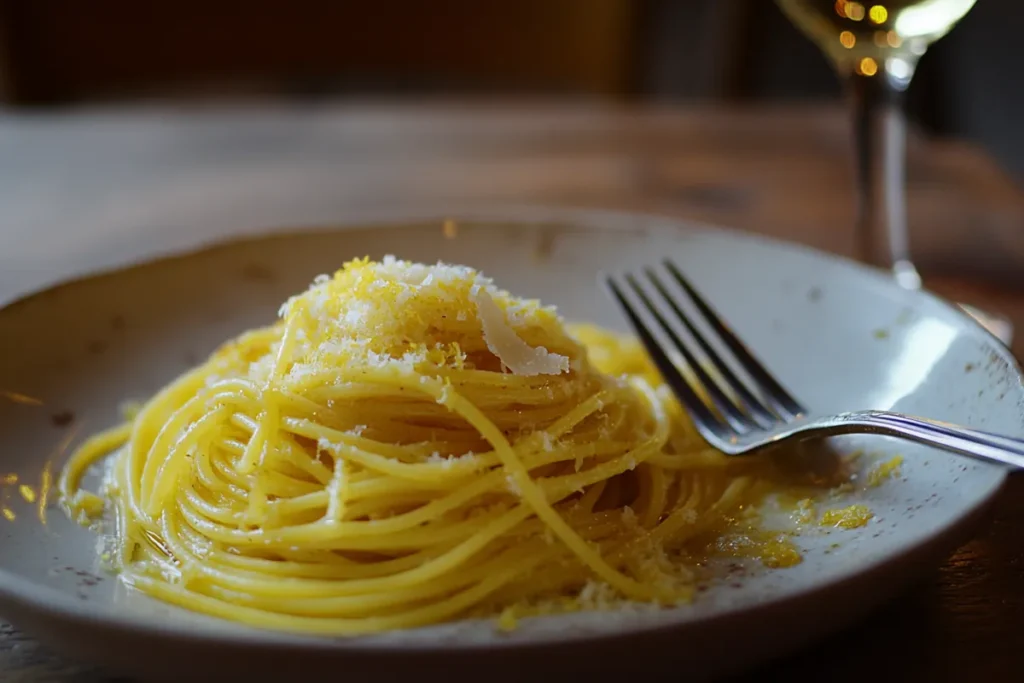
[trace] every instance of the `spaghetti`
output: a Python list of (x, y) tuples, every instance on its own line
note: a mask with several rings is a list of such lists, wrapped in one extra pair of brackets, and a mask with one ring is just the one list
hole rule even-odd
[[(116, 522), (114, 562), (127, 583), (153, 596), (189, 609), (261, 627), (339, 635), (415, 627), (472, 615), (518, 614), (592, 607), (596, 597), (670, 605), (689, 600), (696, 585), (686, 543), (714, 528), (752, 499), (758, 481), (749, 464), (735, 464), (704, 445), (634, 342), (590, 326), (566, 327), (551, 307), (513, 297), (473, 270), (452, 265), (426, 266), (388, 258), (378, 263), (357, 259), (284, 304), (277, 324), (242, 334), (151, 398), (128, 423), (89, 439), (67, 463), (59, 483), (67, 509), (80, 519), (96, 518), (109, 500)], [(79, 488), (87, 467), (112, 453), (101, 496)]]

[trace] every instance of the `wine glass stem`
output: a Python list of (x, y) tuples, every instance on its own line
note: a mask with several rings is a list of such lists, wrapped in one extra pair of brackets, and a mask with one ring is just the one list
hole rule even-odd
[(921, 280), (910, 258), (905, 192), (906, 122), (903, 107), (903, 92), (893, 87), (881, 72), (871, 77), (854, 74), (849, 77), (854, 110), (854, 137), (858, 194), (857, 237), (859, 257), (867, 263), (891, 270), (899, 284), (909, 289), (919, 289)]

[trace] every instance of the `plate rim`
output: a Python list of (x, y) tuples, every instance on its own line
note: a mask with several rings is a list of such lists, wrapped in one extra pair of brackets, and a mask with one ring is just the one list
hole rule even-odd
[[(981, 522), (1005, 486), (1009, 471), (1002, 468), (989, 491), (945, 525), (917, 538), (915, 542), (900, 550), (882, 555), (856, 568), (842, 570), (825, 583), (755, 604), (727, 606), (691, 621), (667, 620), (593, 632), (571, 630), (548, 639), (493, 639), (467, 642), (448, 639), (410, 642), (355, 636), (307, 635), (269, 629), (247, 628), (243, 630), (190, 630), (187, 624), (163, 624), (154, 618), (133, 614), (101, 613), (54, 588), (40, 585), (0, 568), (0, 607), (11, 604), (15, 610), (41, 613), (48, 619), (61, 619), (114, 632), (130, 631), (137, 636), (172, 638), (179, 644), (214, 641), (235, 647), (257, 647), (286, 651), (302, 650), (340, 654), (410, 654), (548, 649), (584, 642), (596, 643), (689, 627), (710, 626), (747, 614), (753, 619), (760, 614), (786, 608), (885, 573), (887, 565), (935, 555), (941, 547), (950, 546)], [(591, 230), (623, 231), (630, 224), (679, 236), (709, 234), (804, 254), (857, 272), (862, 281), (879, 290), (900, 291), (938, 306), (960, 322), (959, 328), (986, 343), (1015, 381), (1013, 390), (1024, 400), (1024, 379), (1020, 365), (1008, 348), (959, 308), (928, 290), (902, 290), (881, 271), (848, 258), (790, 241), (670, 215), (650, 212), (533, 204), (472, 204), (460, 207), (407, 207), (355, 211), (336, 222), (271, 227), (220, 235), (123, 263), (71, 275), (7, 300), (0, 299), (0, 316), (63, 290), (91, 281), (245, 245), (336, 232), (351, 232), (408, 228), (417, 223), (451, 220), (494, 225), (474, 225), (473, 229), (494, 229), (510, 225), (572, 225)], [(906, 584), (900, 580), (897, 590)]]

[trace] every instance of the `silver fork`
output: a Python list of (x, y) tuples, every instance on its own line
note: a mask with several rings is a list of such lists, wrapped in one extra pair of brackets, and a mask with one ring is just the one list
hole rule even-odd
[[(747, 454), (788, 439), (803, 439), (851, 433), (872, 433), (898, 437), (981, 459), (1024, 469), (1024, 440), (993, 434), (933, 420), (885, 411), (869, 410), (829, 415), (816, 414), (794, 398), (726, 325), (671, 261), (665, 261), (660, 268), (648, 267), (641, 272), (608, 274), (603, 277), (613, 299), (621, 308), (668, 385), (687, 410), (700, 434), (714, 447), (730, 455)], [(748, 378), (741, 379), (710, 341), (716, 336)], [(688, 297), (712, 335), (706, 335), (680, 302)], [(702, 355), (708, 363), (698, 361)]]

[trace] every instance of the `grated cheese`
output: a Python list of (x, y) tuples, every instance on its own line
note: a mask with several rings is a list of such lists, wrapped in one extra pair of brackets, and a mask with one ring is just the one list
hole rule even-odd
[(852, 529), (865, 526), (874, 516), (873, 512), (866, 505), (856, 504), (844, 508), (832, 509), (826, 511), (822, 516), (820, 523), (821, 526), (829, 526), (847, 529)]
[[(279, 313), (296, 330), (288, 358), (274, 372), (299, 382), (329, 367), (357, 364), (378, 368), (392, 367), (438, 376), (436, 368), (460, 369), (495, 363), (480, 357), (489, 353), (499, 365), (518, 375), (563, 374), (586, 360), (584, 348), (564, 332), (564, 324), (553, 309), (533, 300), (516, 298), (470, 267), (440, 263), (427, 265), (386, 256), (379, 262), (356, 258), (334, 274), (317, 276), (307, 291), (286, 301)], [(249, 368), (249, 376), (259, 381), (269, 379), (277, 349), (268, 358), (254, 359)], [(527, 343), (530, 338), (555, 339), (557, 348), (552, 350)]]
[(877, 487), (881, 485), (888, 479), (900, 476), (903, 459), (901, 456), (896, 456), (887, 461), (876, 463), (868, 473), (867, 478), (868, 486), (873, 487)]
[(508, 490), (512, 493), (517, 496), (521, 496), (522, 492), (518, 484), (515, 479), (512, 475), (506, 475), (506, 486)]
[(554, 450), (554, 441), (552, 437), (549, 432), (545, 431), (541, 433), (541, 438), (542, 448), (546, 451), (550, 452)]
[(460, 456), (449, 455), (445, 456), (435, 450), (426, 460), (427, 463), (440, 465), (442, 469), (451, 469), (455, 464), (469, 463), (473, 463), (477, 462), (477, 458), (474, 452), (470, 451)]

